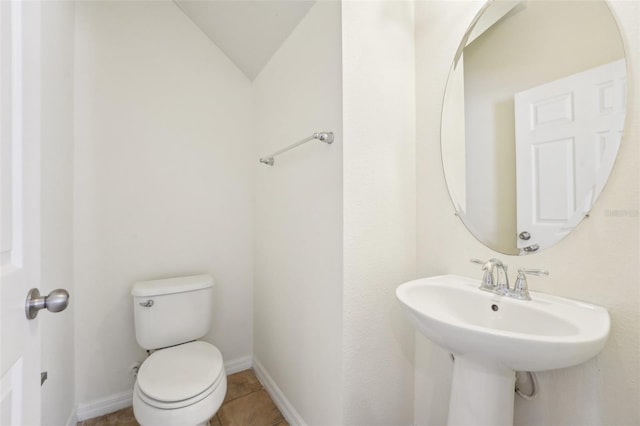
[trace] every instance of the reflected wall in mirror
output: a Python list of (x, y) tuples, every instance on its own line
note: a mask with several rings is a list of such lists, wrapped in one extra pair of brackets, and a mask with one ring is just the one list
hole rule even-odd
[(508, 255), (521, 255), (536, 252), (553, 245), (569, 233), (588, 213), (603, 188), (612, 169), (622, 136), (626, 102), (626, 68), (623, 43), (612, 13), (604, 1), (533, 1), (493, 1), (485, 6), (463, 39), (448, 79), (443, 105), (441, 137), (443, 164), (448, 188), (458, 215), (473, 235), (491, 249)]

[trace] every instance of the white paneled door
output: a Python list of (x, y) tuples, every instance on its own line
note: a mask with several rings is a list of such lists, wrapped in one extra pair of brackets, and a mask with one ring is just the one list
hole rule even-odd
[(0, 133), (1, 137), (0, 156), (0, 252), (1, 269), (0, 299), (0, 425), (35, 425), (40, 423), (40, 351), (39, 318), (27, 320), (25, 313), (25, 299), (30, 288), (39, 286), (40, 274), (40, 175), (39, 171), (40, 123), (40, 2), (0, 1)]
[(603, 188), (615, 160), (623, 130), (626, 100), (626, 66), (624, 60), (619, 60), (523, 91), (515, 95), (515, 123), (517, 191), (517, 237), (519, 249), (535, 251), (536, 246), (542, 248), (553, 243), (570, 231), (587, 214)]

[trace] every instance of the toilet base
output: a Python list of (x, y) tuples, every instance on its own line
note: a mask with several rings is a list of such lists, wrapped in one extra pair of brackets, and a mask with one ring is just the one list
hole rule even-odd
[(208, 396), (193, 404), (183, 407), (175, 409), (161, 409), (150, 405), (141, 399), (138, 394), (140, 391), (136, 383), (133, 394), (133, 409), (136, 420), (143, 426), (173, 426), (177, 425), (192, 426), (202, 426), (207, 425), (209, 419), (213, 417), (221, 406), (226, 394), (227, 386), (226, 376), (223, 372), (219, 386), (211, 392)]

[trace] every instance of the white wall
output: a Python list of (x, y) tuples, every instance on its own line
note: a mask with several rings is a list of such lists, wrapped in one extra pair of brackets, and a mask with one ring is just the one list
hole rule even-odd
[[(637, 402), (640, 398), (640, 273), (637, 262), (640, 255), (639, 192), (640, 171), (638, 167), (640, 134), (640, 87), (636, 72), (640, 66), (640, 6), (637, 2), (612, 2), (611, 6), (621, 26), (629, 64), (629, 100), (625, 133), (616, 164), (606, 187), (588, 219), (559, 244), (541, 253), (525, 257), (500, 256), (512, 267), (541, 267), (550, 270), (551, 277), (529, 280), (532, 289), (603, 305), (609, 310), (612, 321), (611, 337), (599, 357), (580, 366), (539, 374), (540, 396), (529, 402), (516, 397), (515, 425), (636, 424), (640, 423), (640, 412)], [(421, 2), (416, 3), (417, 116), (432, 118), (418, 121), (417, 134), (418, 196), (418, 276), (429, 276), (444, 273), (455, 273), (480, 278), (480, 271), (467, 260), (472, 257), (487, 258), (497, 255), (476, 241), (453, 213), (440, 167), (439, 124), (441, 101), (449, 68), (460, 39), (480, 6), (480, 2)], [(416, 339), (416, 424), (437, 425), (446, 422), (451, 365), (448, 355), (417, 334)]]
[(208, 272), (216, 278), (213, 327), (206, 340), (214, 342), (221, 350), (227, 363), (248, 367), (252, 350), (252, 279), (251, 166), (255, 163), (250, 146), (250, 83), (171, 1), (77, 2), (75, 49), (75, 278), (77, 398), (81, 412), (98, 399), (124, 395), (132, 389), (133, 380), (128, 367), (145, 357), (135, 340), (130, 289), (133, 281)]
[[(292, 424), (340, 424), (340, 404), (342, 301), (342, 169), (341, 50), (340, 2), (321, 1), (316, 3), (254, 81), (254, 151), (249, 159), (254, 168), (255, 182), (254, 226), (255, 230), (254, 313), (254, 358), (258, 372), (274, 383), (290, 408), (283, 410)], [(273, 168), (257, 162), (259, 158), (304, 138), (318, 131), (334, 131), (336, 138), (332, 145), (311, 141), (277, 157)]]
[(404, 281), (415, 278), (415, 91), (413, 6), (411, 2), (383, 1), (344, 1), (342, 5), (344, 158), (343, 175), (344, 236), (343, 345), (343, 425), (373, 425), (410, 424), (412, 420), (413, 390), (413, 331), (395, 298), (395, 288)]
[(74, 8), (73, 2), (61, 1), (50, 1), (41, 3), (42, 25), (42, 55), (42, 133), (44, 137), (41, 147), (41, 286), (40, 290), (43, 295), (58, 287), (70, 291), (70, 305), (65, 311), (55, 314), (45, 313), (40, 316), (42, 343), (41, 371), (48, 371), (48, 378), (42, 388), (41, 425), (61, 426), (74, 421), (75, 399), (74, 368), (74, 312), (77, 301), (73, 283), (73, 60)]

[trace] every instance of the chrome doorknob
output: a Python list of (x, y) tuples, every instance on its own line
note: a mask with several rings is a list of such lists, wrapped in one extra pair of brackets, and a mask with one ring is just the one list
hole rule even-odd
[(524, 231), (519, 234), (519, 239), (527, 241), (528, 240), (531, 238), (531, 234), (529, 232), (525, 231)]
[(44, 309), (45, 308), (51, 312), (59, 312), (64, 310), (68, 306), (69, 300), (69, 292), (63, 289), (57, 289), (50, 292), (48, 296), (41, 296), (37, 288), (32, 288), (28, 293), (25, 305), (25, 310), (27, 319), (33, 319), (37, 317), (39, 310)]

